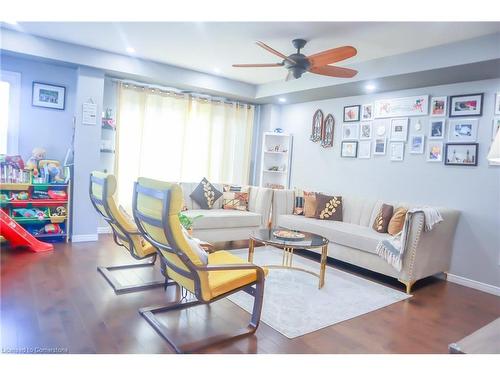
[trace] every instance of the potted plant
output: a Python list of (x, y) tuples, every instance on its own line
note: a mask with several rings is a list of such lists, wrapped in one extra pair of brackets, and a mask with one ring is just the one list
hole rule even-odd
[(178, 215), (180, 221), (182, 226), (187, 230), (190, 235), (192, 235), (192, 233), (193, 229), (192, 229), (194, 221), (199, 218), (203, 216), (204, 215), (198, 215), (194, 217), (190, 217), (181, 212)]

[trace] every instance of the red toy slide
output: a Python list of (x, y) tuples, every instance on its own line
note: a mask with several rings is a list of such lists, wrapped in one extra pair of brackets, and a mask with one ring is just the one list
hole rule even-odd
[(53, 250), (53, 245), (48, 243), (42, 242), (38, 240), (6, 214), (4, 211), (0, 210), (0, 233), (9, 243), (11, 247), (26, 247), (35, 252), (40, 252)]

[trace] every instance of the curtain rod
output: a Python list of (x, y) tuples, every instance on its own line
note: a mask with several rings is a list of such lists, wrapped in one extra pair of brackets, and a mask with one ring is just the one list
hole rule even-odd
[(181, 90), (177, 88), (159, 85), (155, 84), (151, 84), (130, 80), (115, 78), (111, 78), (111, 81), (119, 83), (125, 85), (130, 85), (138, 88), (156, 90), (160, 91), (160, 93), (163, 93), (180, 96), (189, 96), (197, 99), (223, 103), (226, 104), (234, 104), (241, 105), (254, 106), (254, 104), (243, 102), (222, 97), (218, 97), (207, 94), (194, 92), (186, 90)]

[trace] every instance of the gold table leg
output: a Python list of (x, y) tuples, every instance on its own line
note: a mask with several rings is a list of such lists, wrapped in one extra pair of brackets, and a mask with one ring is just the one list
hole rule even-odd
[(327, 259), (327, 253), (328, 253), (327, 249), (327, 245), (323, 245), (322, 248), (321, 258), (320, 267), (319, 284), (318, 289), (320, 289), (324, 286), (325, 280), (326, 267)]
[(249, 241), (249, 249), (248, 258), (248, 262), (253, 263), (254, 249), (254, 241), (255, 240), (251, 239)]

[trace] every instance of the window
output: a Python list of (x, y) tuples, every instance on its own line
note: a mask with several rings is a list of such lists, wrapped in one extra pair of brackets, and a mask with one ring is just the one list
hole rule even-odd
[(130, 207), (132, 197), (133, 183), (140, 176), (175, 182), (198, 182), (204, 177), (215, 183), (223, 183), (248, 184), (250, 169), (254, 106), (233, 103), (224, 103), (186, 96), (172, 95), (129, 87), (121, 86), (119, 96), (118, 126), (116, 152), (116, 167), (118, 183), (118, 198), (123, 207)]
[(18, 139), (19, 119), (20, 97), (20, 90), (21, 76), (19, 73), (6, 71), (0, 71), (0, 154), (5, 154), (14, 155), (18, 154)]

